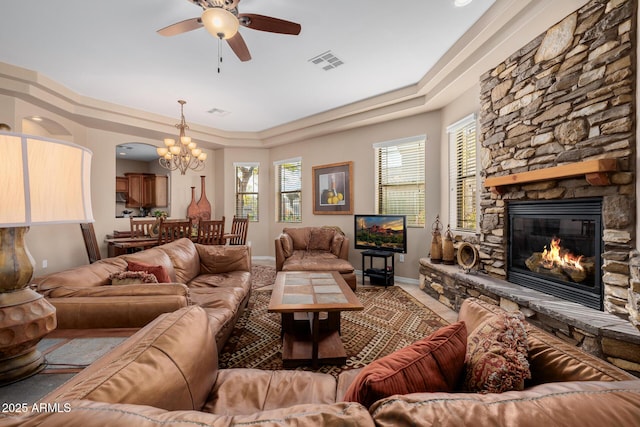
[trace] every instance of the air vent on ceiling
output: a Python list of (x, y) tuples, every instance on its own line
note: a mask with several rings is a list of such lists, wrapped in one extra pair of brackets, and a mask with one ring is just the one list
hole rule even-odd
[(207, 111), (210, 115), (211, 114), (215, 115), (219, 117), (223, 117), (229, 115), (230, 113), (231, 112), (227, 111), (221, 109), (215, 108), (213, 108)]
[(344, 61), (343, 61), (337, 57), (329, 50), (308, 60), (309, 62), (320, 67), (326, 71), (336, 68), (339, 66), (344, 64)]

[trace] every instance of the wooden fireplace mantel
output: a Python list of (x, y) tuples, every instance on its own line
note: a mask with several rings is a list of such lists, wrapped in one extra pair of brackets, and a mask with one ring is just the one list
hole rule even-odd
[(504, 193), (504, 187), (509, 185), (520, 184), (572, 177), (577, 176), (584, 175), (588, 183), (592, 185), (601, 186), (610, 184), (609, 173), (617, 170), (617, 159), (598, 159), (547, 168), (543, 169), (487, 178), (484, 183), (484, 187), (491, 187), (491, 191), (500, 194)]

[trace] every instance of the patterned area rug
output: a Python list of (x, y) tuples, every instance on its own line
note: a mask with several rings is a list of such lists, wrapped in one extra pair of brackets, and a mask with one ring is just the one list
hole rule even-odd
[[(370, 362), (423, 338), (448, 323), (397, 286), (386, 288), (360, 288), (355, 292), (365, 308), (361, 311), (342, 313), (342, 339), (348, 356), (346, 364), (342, 366), (321, 365), (317, 371), (337, 375), (344, 370), (362, 367)], [(254, 290), (250, 298), (249, 305), (237, 323), (231, 336), (222, 351), (219, 362), (220, 368), (237, 368), (242, 367), (274, 370), (283, 369), (281, 357), (280, 322), (279, 314), (266, 312), (271, 294), (270, 290)], [(312, 368), (299, 368), (307, 370)]]
[(273, 285), (275, 281), (276, 276), (276, 272), (274, 267), (261, 265), (252, 265), (251, 273), (252, 285), (252, 289), (258, 289), (267, 286)]

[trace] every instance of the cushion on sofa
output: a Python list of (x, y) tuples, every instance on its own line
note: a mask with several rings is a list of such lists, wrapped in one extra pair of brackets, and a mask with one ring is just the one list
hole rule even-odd
[(200, 274), (217, 274), (238, 271), (250, 271), (250, 258), (248, 255), (249, 248), (246, 246), (236, 246), (206, 245), (197, 244), (195, 245), (200, 261)]
[(453, 391), (457, 385), (463, 371), (466, 347), (466, 327), (464, 322), (457, 322), (440, 329), (429, 336), (389, 355), (375, 361), (366, 366), (355, 379), (346, 392), (344, 397), (344, 401), (356, 401), (368, 407), (379, 399), (396, 394), (403, 394), (420, 392)]
[(293, 241), (290, 235), (285, 233), (281, 233), (279, 237), (280, 239), (283, 252), (285, 258), (286, 258), (290, 257), (293, 253)]
[(331, 247), (330, 249), (331, 253), (337, 257), (339, 257), (341, 252), (342, 247), (344, 240), (345, 239), (343, 234), (339, 232), (335, 232), (333, 236), (331, 243)]
[(109, 276), (113, 273), (120, 272), (126, 270), (127, 263), (123, 258), (107, 258), (88, 265), (84, 265), (66, 270), (34, 278), (32, 283), (37, 285), (38, 291), (44, 293), (52, 289), (62, 286), (94, 287), (108, 285), (110, 282)]
[(619, 382), (600, 382), (578, 381), (545, 384), (521, 391), (483, 394), (475, 393), (421, 393), (403, 396), (393, 396), (377, 402), (369, 409), (378, 427), (419, 426), (457, 427), (462, 426), (515, 426), (519, 427), (562, 426), (636, 426), (640, 417), (640, 380)]
[(75, 376), (62, 386), (43, 398), (43, 402), (61, 402), (74, 399), (85, 399), (113, 403), (129, 403), (154, 406), (171, 410), (200, 410), (204, 404), (217, 376), (217, 347), (207, 314), (200, 306), (190, 306), (161, 316)]
[(302, 371), (267, 370), (244, 368), (234, 369), (221, 369), (216, 382), (203, 411), (224, 415), (247, 415), (262, 411), (288, 407), (301, 404), (333, 404), (336, 400), (336, 380), (333, 376), (321, 373)]
[(354, 269), (353, 265), (346, 260), (336, 257), (329, 253), (325, 253), (321, 256), (314, 256), (315, 252), (310, 254), (305, 251), (294, 251), (294, 254), (288, 258), (282, 269), (284, 271), (337, 271), (341, 273), (352, 273)]
[(175, 282), (186, 283), (186, 282), (178, 280), (176, 276), (172, 261), (166, 253), (157, 247), (153, 247), (148, 249), (130, 254), (122, 255), (118, 257), (126, 261), (127, 265), (132, 262), (150, 265), (158, 265), (163, 266), (170, 279), (169, 282)]
[(336, 233), (334, 229), (321, 227), (313, 227), (310, 231), (310, 236), (309, 243), (307, 249), (311, 251), (315, 250), (324, 251), (330, 251), (333, 238)]
[(145, 271), (125, 271), (123, 272), (114, 273), (110, 275), (111, 285), (141, 284), (144, 283), (158, 283), (158, 279), (154, 274), (148, 273)]
[(502, 312), (494, 315), (483, 322), (468, 337), (468, 341), (463, 388), (466, 391), (485, 393), (500, 393), (511, 390), (522, 390), (524, 386), (524, 380), (531, 377), (528, 360), (527, 337), (521, 313)]
[(187, 283), (199, 274), (200, 264), (198, 253), (193, 242), (187, 238), (182, 238), (177, 240), (157, 247), (160, 250), (164, 251), (169, 257), (175, 270), (176, 280), (181, 283)]
[(293, 244), (293, 250), (307, 250), (308, 248), (311, 232), (309, 227), (303, 227), (301, 228), (284, 228), (282, 232), (287, 234), (291, 237)]
[(172, 282), (165, 268), (161, 265), (153, 265), (135, 261), (131, 259), (128, 263), (127, 270), (130, 272), (143, 272), (149, 274), (151, 274), (156, 277), (158, 283), (167, 283)]

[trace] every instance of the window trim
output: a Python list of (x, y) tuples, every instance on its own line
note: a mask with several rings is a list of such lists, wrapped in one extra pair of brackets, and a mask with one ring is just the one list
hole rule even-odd
[[(276, 223), (302, 223), (302, 190), (303, 186), (302, 157), (294, 157), (292, 158), (284, 159), (273, 162), (274, 170), (275, 191), (276, 195), (275, 211)], [(298, 192), (300, 196), (299, 198), (300, 202), (300, 211), (299, 220), (295, 221), (286, 221), (282, 219), (281, 212), (281, 205), (280, 201), (282, 192), (281, 191), (278, 169), (282, 164), (299, 163), (300, 165), (300, 186), (298, 191), (289, 191), (288, 193)]]
[[(478, 157), (479, 150), (478, 143), (478, 117), (476, 113), (472, 113), (446, 127), (448, 150), (448, 167), (449, 171), (448, 182), (448, 203), (449, 207), (448, 212), (448, 220), (451, 225), (451, 229), (461, 233), (466, 233), (473, 234), (478, 232), (479, 228), (479, 203), (480, 179), (478, 171), (479, 158)], [(460, 228), (458, 225), (457, 211), (458, 211), (457, 201), (458, 197), (457, 184), (457, 162), (458, 162), (456, 150), (456, 132), (468, 126), (474, 122), (476, 136), (475, 140), (476, 156), (475, 184), (476, 192), (476, 196), (474, 202), (476, 217), (474, 228)]]
[(234, 212), (237, 217), (238, 211), (238, 195), (241, 194), (254, 195), (255, 193), (256, 199), (256, 203), (257, 215), (253, 218), (248, 219), (251, 222), (259, 222), (260, 218), (260, 196), (259, 192), (260, 184), (260, 162), (233, 162), (234, 172), (234, 182), (237, 178), (237, 171), (238, 167), (251, 167), (258, 168), (258, 192), (248, 192), (238, 193), (237, 183), (234, 187), (235, 201)]

